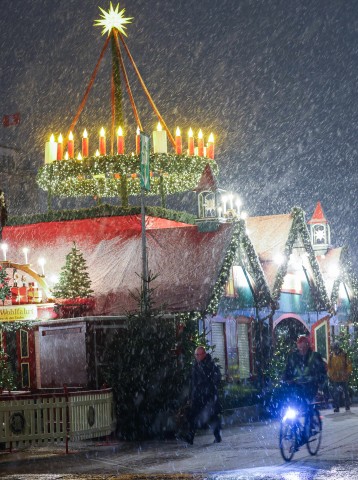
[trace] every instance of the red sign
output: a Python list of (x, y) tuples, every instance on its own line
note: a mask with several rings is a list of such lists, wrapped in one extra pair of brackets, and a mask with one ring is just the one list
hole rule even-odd
[(15, 126), (19, 125), (21, 120), (20, 113), (19, 112), (12, 114), (8, 115), (4, 115), (2, 120), (3, 124), (4, 127)]

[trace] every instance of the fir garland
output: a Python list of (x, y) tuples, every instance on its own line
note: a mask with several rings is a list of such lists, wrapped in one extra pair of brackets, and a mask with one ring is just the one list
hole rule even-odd
[[(80, 160), (71, 159), (69, 160), (55, 161), (40, 168), (37, 177), (37, 182), (42, 189), (54, 195), (69, 197), (83, 196), (114, 197), (122, 196), (123, 191), (123, 177), (127, 179), (127, 195), (140, 195), (140, 182), (139, 178), (140, 166), (140, 156), (124, 154), (111, 156), (91, 157)], [(172, 194), (187, 191), (196, 187), (207, 164), (209, 164), (214, 174), (218, 174), (218, 166), (214, 160), (204, 157), (169, 154), (150, 154), (150, 167), (152, 176), (150, 195), (163, 195), (163, 188), (166, 194)]]
[[(20, 216), (14, 216), (9, 218), (7, 225), (12, 226), (41, 223), (45, 223), (57, 221), (65, 221), (104, 217), (138, 215), (141, 213), (140, 206), (136, 206), (125, 208), (121, 206), (104, 204), (90, 208), (67, 210), (54, 210), (43, 214), (39, 214)], [(157, 217), (193, 225), (195, 224), (195, 216), (186, 212), (167, 209), (160, 207), (146, 206), (146, 215)]]
[(291, 211), (291, 215), (293, 218), (293, 223), (286, 243), (284, 252), (285, 262), (279, 267), (272, 293), (274, 301), (277, 302), (280, 296), (284, 279), (287, 273), (288, 262), (293, 249), (293, 246), (298, 237), (301, 237), (304, 246), (307, 252), (317, 288), (319, 293), (319, 298), (316, 299), (317, 303), (316, 307), (318, 311), (323, 309), (332, 313), (332, 305), (327, 293), (317, 260), (311, 242), (310, 236), (306, 224), (303, 210), (299, 207), (294, 207)]

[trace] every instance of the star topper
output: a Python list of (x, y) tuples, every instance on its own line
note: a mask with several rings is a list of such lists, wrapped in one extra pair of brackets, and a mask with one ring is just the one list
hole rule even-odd
[(100, 19), (95, 20), (94, 26), (99, 26), (103, 27), (102, 34), (103, 36), (107, 31), (109, 36), (113, 28), (117, 29), (121, 33), (126, 36), (125, 30), (126, 28), (125, 24), (131, 23), (132, 17), (124, 17), (125, 8), (119, 11), (119, 3), (114, 9), (111, 1), (109, 11), (106, 11), (99, 7), (102, 13)]

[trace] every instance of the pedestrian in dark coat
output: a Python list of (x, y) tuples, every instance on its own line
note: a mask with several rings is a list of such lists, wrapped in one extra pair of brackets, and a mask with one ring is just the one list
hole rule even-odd
[(200, 346), (195, 351), (195, 360), (192, 370), (190, 398), (190, 407), (189, 418), (190, 430), (187, 442), (192, 444), (197, 429), (210, 425), (213, 431), (215, 438), (215, 443), (220, 443), (222, 439), (220, 431), (221, 429), (221, 423), (220, 419), (221, 407), (219, 399), (218, 389), (221, 381), (221, 374), (220, 369), (215, 363), (211, 357), (206, 351), (204, 347)]

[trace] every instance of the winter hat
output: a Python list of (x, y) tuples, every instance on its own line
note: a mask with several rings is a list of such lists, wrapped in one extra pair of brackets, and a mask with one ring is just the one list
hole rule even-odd
[(309, 345), (310, 343), (309, 338), (306, 336), (300, 336), (297, 340), (297, 344), (300, 344), (305, 343)]

